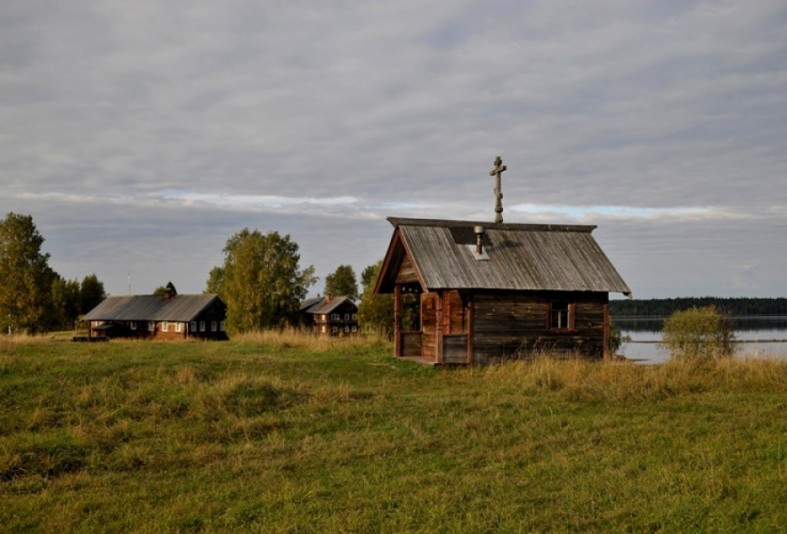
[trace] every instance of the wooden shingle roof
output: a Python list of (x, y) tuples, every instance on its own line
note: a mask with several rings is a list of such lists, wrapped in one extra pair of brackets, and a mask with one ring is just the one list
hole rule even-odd
[(308, 299), (302, 302), (300, 308), (301, 312), (312, 314), (328, 314), (346, 302), (348, 302), (357, 309), (357, 307), (354, 302), (345, 296), (338, 296), (329, 300), (324, 297), (312, 299)]
[[(597, 227), (586, 225), (503, 224), (463, 221), (388, 218), (395, 229), (376, 287), (378, 293), (392, 292), (403, 265), (412, 269), (422, 289), (487, 289), (492, 290), (617, 292), (630, 295), (630, 290), (590, 233)], [(475, 252), (476, 237), (473, 230), (474, 226), (484, 226), (484, 259), (479, 259)]]
[(186, 322), (196, 319), (200, 314), (204, 310), (216, 300), (220, 300), (216, 294), (194, 295), (185, 295), (177, 294), (168, 299), (155, 295), (144, 295), (109, 297), (103, 301), (84, 316), (85, 321), (161, 321)]

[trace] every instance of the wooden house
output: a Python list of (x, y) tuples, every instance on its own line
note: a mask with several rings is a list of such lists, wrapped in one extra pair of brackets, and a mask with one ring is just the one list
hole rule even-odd
[(344, 296), (334, 297), (330, 295), (304, 300), (301, 304), (300, 309), (302, 326), (320, 336), (343, 336), (356, 334), (358, 330), (358, 306), (350, 299)]
[[(590, 233), (596, 226), (486, 223), (463, 221), (389, 218), (394, 230), (375, 288), (375, 293), (394, 293), (394, 352), (397, 357), (411, 357), (425, 363), (442, 364), (492, 363), (507, 359), (525, 358), (544, 352), (599, 358), (607, 357), (610, 326), (608, 303), (610, 291), (630, 295), (630, 290)], [(420, 328), (416, 331), (402, 331), (402, 297), (413, 293), (419, 298)]]
[(85, 315), (84, 320), (88, 322), (90, 338), (102, 338), (184, 339), (189, 338), (224, 340), (228, 338), (225, 330), (226, 304), (216, 295), (173, 295), (167, 291), (163, 296), (147, 295), (109, 297)]

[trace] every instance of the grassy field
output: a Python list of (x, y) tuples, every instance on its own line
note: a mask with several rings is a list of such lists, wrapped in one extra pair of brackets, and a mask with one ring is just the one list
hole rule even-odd
[(484, 368), (432, 369), (393, 360), (389, 344), (369, 341), (323, 342), (289, 336), (257, 335), (222, 343), (121, 342), (81, 344), (50, 340), (0, 340), (0, 530), (53, 532), (131, 531), (400, 532), (622, 531), (643, 532), (784, 532), (787, 519), (787, 362), (731, 361), (695, 366), (675, 363), (658, 366), (543, 360)]

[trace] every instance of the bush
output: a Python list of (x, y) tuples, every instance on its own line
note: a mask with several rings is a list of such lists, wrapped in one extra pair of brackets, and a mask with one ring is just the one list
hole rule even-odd
[(714, 306), (694, 307), (689, 309), (675, 312), (664, 322), (662, 344), (670, 353), (672, 358), (693, 359), (717, 359), (731, 357), (734, 353), (736, 346), (734, 334), (729, 320)]

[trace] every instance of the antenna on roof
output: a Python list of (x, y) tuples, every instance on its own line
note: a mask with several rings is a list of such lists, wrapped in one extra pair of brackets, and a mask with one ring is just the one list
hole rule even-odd
[(489, 172), (490, 176), (495, 176), (495, 188), (494, 193), (496, 198), (495, 211), (495, 216), (494, 223), (503, 223), (502, 212), (503, 212), (502, 199), (503, 198), (501, 182), (501, 173), (507, 170), (506, 166), (502, 164), (502, 158), (498, 155), (494, 162), (495, 167)]

